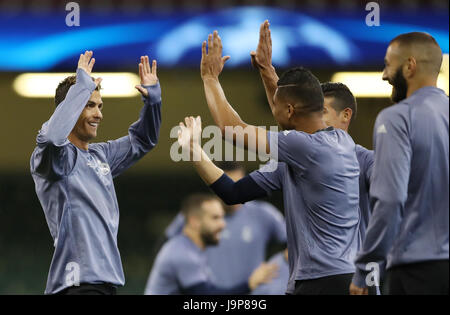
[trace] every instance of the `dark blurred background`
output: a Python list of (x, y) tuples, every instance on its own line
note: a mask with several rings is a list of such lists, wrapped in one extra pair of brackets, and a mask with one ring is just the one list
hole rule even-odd
[[(310, 68), (321, 81), (329, 81), (337, 71), (382, 71), (384, 52), (389, 39), (402, 32), (421, 29), (446, 35), (446, 41), (439, 43), (448, 55), (448, 1), (378, 1), (381, 8), (381, 27), (375, 32), (364, 24), (366, 1), (343, 0), (339, 1), (321, 0), (295, 2), (290, 0), (246, 1), (186, 1), (77, 1), (81, 9), (81, 22), (78, 28), (65, 26), (65, 1), (0, 1), (0, 93), (1, 97), (0, 202), (0, 294), (43, 294), (53, 251), (53, 243), (29, 173), (29, 158), (34, 148), (36, 135), (41, 126), (51, 115), (54, 107), (52, 98), (22, 97), (14, 90), (12, 84), (18, 75), (27, 72), (74, 72), (79, 54), (85, 49), (92, 49), (97, 60), (94, 70), (109, 72), (136, 72), (139, 55), (144, 54), (159, 60), (158, 76), (162, 85), (163, 121), (158, 146), (114, 182), (121, 212), (118, 240), (126, 278), (126, 285), (118, 291), (122, 294), (142, 294), (164, 229), (178, 211), (180, 201), (190, 193), (208, 190), (189, 163), (172, 161), (168, 153), (175, 140), (169, 136), (170, 130), (187, 115), (201, 115), (204, 126), (213, 124), (205, 101), (199, 68), (201, 42), (213, 29), (224, 30), (224, 48), (235, 42), (237, 46), (227, 52), (239, 61), (226, 66), (220, 80), (229, 101), (247, 123), (270, 126), (275, 124), (267, 104), (264, 90), (257, 72), (250, 67), (249, 51), (256, 48), (260, 22), (269, 17), (273, 29), (279, 24), (287, 29), (310, 23), (318, 23), (312, 36), (282, 37), (282, 29), (276, 43), (274, 31), (274, 62), (279, 73), (288, 67), (302, 65)], [(136, 120), (142, 103), (139, 96), (114, 98), (104, 96), (104, 118), (99, 131), (98, 142), (123, 136), (132, 122)], [(391, 103), (386, 95), (379, 97), (358, 97), (358, 117), (349, 130), (356, 143), (372, 149), (372, 131), (377, 113)], [(146, 29), (138, 25), (139, 39), (105, 43), (109, 40), (104, 34), (84, 44), (82, 32), (101, 26), (122, 26), (126, 23), (154, 23)], [(239, 9), (255, 12), (258, 24), (252, 24), (252, 39), (243, 37), (247, 31), (244, 24), (238, 20)], [(333, 55), (327, 45), (333, 30), (342, 41), (332, 44), (337, 52), (343, 42), (350, 52)], [(282, 197), (277, 193), (270, 201), (283, 211)], [(275, 50), (275, 44), (283, 45), (283, 40), (292, 42), (285, 51)], [(258, 168), (260, 162), (245, 162), (249, 172)], [(346, 27), (359, 20), (362, 24), (353, 32)], [(176, 49), (184, 49), (182, 56), (169, 58)], [(191, 23), (204, 25), (194, 34), (191, 27)], [(240, 48), (249, 46), (248, 51), (242, 57)], [(177, 34), (185, 34), (174, 41), (169, 41)]]

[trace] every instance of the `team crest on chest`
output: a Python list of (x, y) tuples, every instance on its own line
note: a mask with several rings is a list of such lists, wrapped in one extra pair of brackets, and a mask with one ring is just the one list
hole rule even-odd
[(105, 176), (109, 174), (110, 172), (110, 168), (108, 164), (101, 161), (95, 158), (90, 158), (92, 159), (88, 159), (87, 165), (93, 169), (99, 176)]

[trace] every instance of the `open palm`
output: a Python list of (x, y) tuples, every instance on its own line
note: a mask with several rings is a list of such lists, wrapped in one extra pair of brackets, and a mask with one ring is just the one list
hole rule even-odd
[(157, 64), (156, 60), (153, 60), (152, 65), (151, 67), (149, 61), (149, 56), (141, 56), (141, 61), (139, 64), (139, 71), (140, 81), (141, 85), (138, 85), (134, 87), (143, 95), (148, 97), (148, 91), (142, 86), (147, 86), (154, 85), (158, 82), (157, 73)]

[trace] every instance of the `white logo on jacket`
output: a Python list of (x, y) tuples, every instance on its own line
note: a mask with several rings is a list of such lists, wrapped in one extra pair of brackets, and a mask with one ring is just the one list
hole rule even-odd
[(253, 235), (252, 230), (250, 226), (244, 226), (242, 230), (242, 235), (241, 233), (242, 240), (248, 243), (252, 241), (253, 239)]
[(377, 134), (379, 134), (383, 133), (387, 134), (387, 130), (384, 124), (380, 125), (377, 129)]
[(104, 185), (109, 185), (110, 183), (107, 176), (110, 172), (110, 168), (108, 163), (101, 162), (101, 161), (95, 158), (91, 158), (87, 163), (87, 165), (93, 169), (102, 181)]

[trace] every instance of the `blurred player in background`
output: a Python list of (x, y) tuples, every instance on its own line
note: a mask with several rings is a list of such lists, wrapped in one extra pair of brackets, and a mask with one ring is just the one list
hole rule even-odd
[(219, 281), (215, 279), (215, 272), (209, 268), (207, 260), (206, 249), (219, 244), (220, 240), (220, 234), (226, 226), (223, 206), (219, 199), (213, 195), (205, 194), (196, 194), (187, 198), (183, 203), (181, 211), (186, 220), (182, 233), (174, 236), (163, 246), (156, 258), (146, 287), (145, 294), (191, 294), (196, 295), (215, 294), (247, 294), (261, 284), (270, 281), (276, 274), (277, 265), (272, 264), (262, 264), (251, 273), (249, 277), (232, 286), (224, 285)]
[[(350, 288), (352, 294), (365, 294), (369, 273), (374, 271), (373, 262), (381, 273), (386, 269), (386, 294), (449, 294), (449, 288), (449, 128), (449, 100), (444, 91), (436, 87), (442, 61), (442, 51), (433, 37), (424, 33), (415, 32), (400, 35), (391, 41), (386, 53), (383, 80), (387, 80), (393, 86), (392, 99), (396, 104), (382, 111), (377, 118), (374, 130), (375, 159), (370, 192), (373, 212), (362, 248), (356, 259), (357, 270)], [(372, 263), (372, 269), (366, 267)]]
[[(269, 203), (261, 201), (253, 201), (240, 205), (225, 206), (225, 216), (226, 226), (221, 235), (220, 243), (216, 246), (208, 247), (206, 251), (207, 261), (210, 268), (219, 284), (226, 287), (230, 287), (235, 286), (247, 279), (256, 267), (258, 267), (266, 258), (266, 249), (271, 242), (285, 245), (286, 241), (286, 229), (284, 219), (279, 210)], [(219, 162), (218, 166), (223, 169), (226, 174), (236, 182), (246, 175), (244, 167), (240, 164), (236, 162)], [(179, 213), (166, 231), (166, 236), (169, 238), (181, 232), (185, 223), (183, 215)], [(286, 281), (284, 290), (288, 284)]]
[(116, 294), (116, 287), (125, 284), (121, 260), (117, 244), (117, 236), (119, 221), (119, 212), (113, 179), (135, 163), (154, 147), (158, 140), (161, 121), (161, 93), (156, 71), (156, 60), (150, 68), (148, 56), (142, 57), (139, 66), (141, 85), (136, 87), (142, 95), (144, 105), (138, 121), (131, 125), (127, 136), (105, 143), (88, 143), (96, 137), (99, 125), (103, 118), (102, 112), (103, 104), (100, 93), (100, 78), (94, 80), (90, 75), (95, 62), (92, 51), (86, 51), (79, 59), (76, 75), (67, 78), (58, 85), (55, 97), (56, 109), (48, 121), (44, 123), (36, 139), (37, 145), (31, 157), (31, 171), (35, 184), (36, 192), (42, 206), (54, 243), (55, 250), (48, 276), (45, 294)]
[(269, 264), (276, 264), (278, 267), (277, 276), (267, 283), (261, 285), (251, 292), (252, 295), (285, 295), (287, 286), (289, 279), (288, 249), (284, 250), (272, 256), (268, 261)]

